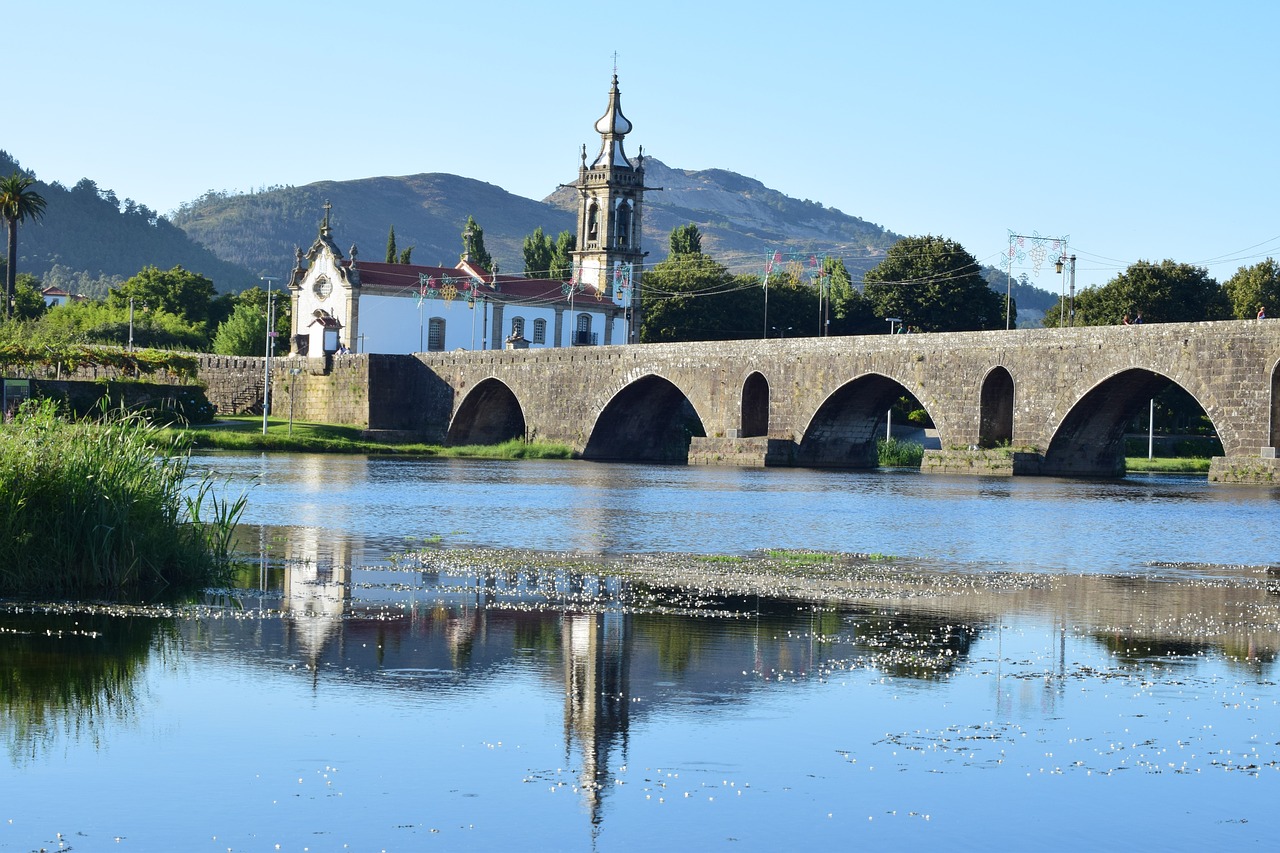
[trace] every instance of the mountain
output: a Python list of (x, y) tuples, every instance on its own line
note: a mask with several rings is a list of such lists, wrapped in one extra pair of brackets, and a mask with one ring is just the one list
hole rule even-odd
[[(87, 177), (69, 189), (58, 183), (36, 182), (33, 188), (47, 200), (44, 216), (38, 221), (20, 225), (18, 271), (30, 273), (52, 284), (50, 273), (60, 286), (66, 286), (68, 280), (126, 279), (150, 264), (167, 270), (178, 264), (212, 279), (223, 290), (238, 290), (257, 280), (248, 269), (222, 259), (196, 242), (168, 220), (129, 198), (121, 202), (113, 191), (100, 189)], [(0, 150), (0, 176), (18, 171), (34, 176), (6, 152)]]
[[(93, 276), (131, 276), (149, 263), (165, 269), (178, 264), (211, 277), (222, 291), (239, 290), (267, 275), (283, 278), (293, 266), (294, 249), (311, 245), (329, 202), (331, 226), (344, 251), (354, 243), (365, 260), (383, 261), (389, 228), (395, 227), (398, 250), (413, 247), (412, 261), (452, 266), (462, 249), (461, 231), (469, 214), (484, 228), (485, 246), (505, 272), (523, 272), (522, 240), (540, 226), (550, 237), (576, 227), (577, 192), (563, 185), (540, 202), (514, 195), (490, 183), (443, 173), (318, 182), (299, 187), (281, 186), (245, 194), (209, 193), (180, 207), (169, 220), (128, 199), (121, 201), (86, 178), (69, 190), (58, 184), (38, 185), (49, 204), (43, 223), (21, 229), (19, 270), (45, 277), (54, 264)], [(646, 187), (642, 225), (649, 263), (657, 263), (668, 255), (668, 234), (677, 226), (694, 222), (702, 233), (704, 250), (734, 272), (761, 272), (766, 256), (778, 251), (840, 255), (857, 281), (901, 237), (871, 222), (812, 201), (795, 199), (740, 174), (721, 169), (681, 170), (645, 157)], [(1014, 294), (1021, 308), (1043, 309), (1053, 302), (1053, 294), (1014, 283)], [(1004, 274), (986, 269), (994, 290), (1005, 291)], [(0, 151), (0, 175), (20, 167)]]
[(450, 265), (457, 263), (462, 247), (461, 231), (468, 215), (473, 215), (484, 232), (485, 246), (505, 272), (523, 272), (522, 240), (540, 226), (551, 234), (574, 229), (574, 214), (546, 204), (517, 196), (491, 184), (447, 174), (432, 173), (398, 177), (380, 177), (338, 182), (324, 181), (297, 187), (277, 187), (245, 195), (210, 193), (177, 210), (173, 223), (224, 259), (264, 274), (283, 276), (292, 268), (295, 247), (307, 248), (317, 236), (326, 201), (331, 204), (330, 225), (344, 252), (355, 243), (363, 260), (384, 261), (389, 228), (395, 228), (397, 249), (413, 248), (412, 259), (415, 263)]
[[(550, 236), (576, 227), (577, 192), (563, 186), (540, 202), (516, 196), (491, 184), (447, 174), (429, 173), (399, 177), (382, 177), (340, 182), (326, 181), (298, 187), (279, 187), (244, 195), (211, 193), (179, 208), (172, 222), (223, 259), (251, 269), (281, 274), (292, 265), (293, 247), (308, 245), (315, 236), (326, 200), (332, 203), (331, 224), (344, 249), (354, 242), (365, 259), (384, 260), (388, 230), (394, 225), (398, 249), (413, 247), (413, 260), (422, 263), (455, 263), (461, 250), (461, 231), (468, 214), (484, 229), (485, 246), (506, 272), (523, 272), (522, 240), (540, 226)], [(775, 251), (840, 252), (855, 275), (872, 266), (899, 237), (881, 227), (814, 202), (795, 200), (752, 179), (724, 170), (693, 171), (673, 169), (651, 157), (645, 159), (646, 185), (663, 189), (645, 194), (643, 229), (651, 263), (668, 255), (667, 237), (673, 228), (692, 222), (702, 231), (704, 250), (735, 271), (752, 271), (762, 267), (765, 256)]]

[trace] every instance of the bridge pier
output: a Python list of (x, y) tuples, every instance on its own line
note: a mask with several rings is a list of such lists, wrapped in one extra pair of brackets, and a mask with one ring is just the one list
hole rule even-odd
[(1028, 451), (1019, 451), (1005, 447), (991, 449), (973, 447), (966, 449), (925, 450), (920, 470), (927, 473), (992, 476), (1039, 475), (1043, 459), (1040, 454)]
[(1213, 457), (1208, 477), (1210, 482), (1229, 484), (1266, 485), (1271, 484), (1280, 485), (1280, 460), (1276, 456), (1277, 449), (1273, 447), (1263, 447), (1259, 456), (1235, 456)]
[(688, 465), (722, 465), (746, 467), (789, 467), (795, 464), (797, 449), (796, 443), (791, 439), (758, 436), (742, 438), (722, 438), (692, 437), (688, 454)]

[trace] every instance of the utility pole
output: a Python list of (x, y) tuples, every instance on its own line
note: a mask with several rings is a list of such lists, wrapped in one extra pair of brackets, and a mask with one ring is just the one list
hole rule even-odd
[(265, 340), (263, 403), (263, 413), (262, 434), (266, 436), (268, 428), (269, 396), (270, 386), (270, 367), (274, 319), (273, 312), (273, 300), (272, 283), (279, 279), (271, 276), (261, 276), (260, 280), (267, 282), (267, 322)]

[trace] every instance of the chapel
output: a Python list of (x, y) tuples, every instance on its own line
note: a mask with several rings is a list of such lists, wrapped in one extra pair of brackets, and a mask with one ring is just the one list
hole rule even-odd
[(485, 268), (474, 260), (474, 234), (463, 232), (464, 255), (454, 267), (362, 261), (354, 244), (345, 256), (334, 239), (328, 203), (316, 240), (305, 253), (299, 247), (287, 285), (293, 303), (290, 354), (317, 357), (345, 352), (406, 353), (458, 350), (615, 345), (638, 341), (641, 273), (644, 253), (641, 248), (641, 215), (644, 187), (643, 150), (631, 160), (624, 151), (624, 139), (633, 127), (622, 111), (617, 77), (614, 73), (605, 114), (593, 125), (601, 140), (599, 152), (591, 162), (584, 144), (577, 180), (571, 185), (579, 195), (576, 248), (573, 252), (573, 275), (566, 280), (509, 275)]

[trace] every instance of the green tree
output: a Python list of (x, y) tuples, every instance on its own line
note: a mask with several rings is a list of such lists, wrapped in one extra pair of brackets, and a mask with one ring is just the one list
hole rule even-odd
[(394, 224), (390, 228), (386, 248), (386, 258), (385, 262), (389, 264), (393, 264), (397, 263), (397, 248), (394, 228)]
[(1238, 319), (1250, 319), (1256, 317), (1258, 311), (1265, 306), (1274, 316), (1280, 316), (1280, 267), (1273, 258), (1269, 258), (1250, 267), (1240, 267), (1236, 273), (1224, 283), (1223, 288), (1230, 302), (1233, 316)]
[(198, 326), (209, 322), (216, 290), (212, 281), (199, 273), (187, 271), (179, 265), (165, 272), (152, 265), (147, 267), (109, 292), (107, 304), (127, 308), (132, 297), (136, 308), (140, 302), (152, 309), (158, 309), (181, 318), (187, 323)]
[[(1075, 325), (1104, 325), (1121, 323), (1126, 315), (1135, 319), (1140, 315), (1143, 322), (1188, 322), (1230, 318), (1231, 306), (1225, 291), (1203, 268), (1166, 259), (1159, 264), (1142, 261), (1137, 262), (1102, 286), (1079, 291), (1075, 300)], [(1046, 311), (1045, 326), (1059, 326), (1063, 313), (1061, 299)]]
[(907, 327), (928, 331), (960, 331), (998, 329), (1005, 327), (1005, 303), (989, 287), (975, 258), (955, 241), (930, 235), (904, 238), (888, 250), (885, 260), (864, 275), (864, 293), (877, 317), (899, 317)]
[(483, 230), (471, 215), (468, 215), (462, 234), (464, 249), (462, 259), (469, 259), (474, 263), (486, 270), (493, 270), (493, 258), (485, 248)]
[[(763, 323), (763, 297), (759, 278), (752, 276), (735, 276), (710, 256), (698, 252), (672, 255), (646, 272), (642, 294), (643, 320), (640, 337), (643, 342), (665, 342), (744, 339), (761, 336)], [(807, 307), (817, 308), (811, 288), (806, 288), (808, 299)], [(771, 285), (770, 317), (774, 316), (774, 292)], [(816, 315), (810, 310), (804, 315), (811, 318)]]
[(576, 248), (576, 238), (572, 232), (565, 230), (559, 233), (552, 248), (551, 258), (548, 277), (555, 280), (567, 280), (573, 276), (573, 258), (572, 254)]
[(263, 308), (247, 303), (237, 304), (230, 317), (219, 325), (213, 339), (212, 346), (213, 352), (218, 354), (242, 356), (263, 355), (265, 348), (267, 318)]
[(414, 247), (410, 246), (401, 251), (399, 258), (399, 264), (404, 265), (409, 265), (411, 262), (411, 255)]
[(523, 242), (522, 249), (524, 264), (524, 275), (531, 278), (544, 278), (549, 277), (552, 265), (553, 247), (551, 243), (544, 233), (542, 228), (538, 226), (532, 234), (525, 237)]
[[(271, 292), (274, 305), (275, 320), (274, 327), (278, 341), (287, 341), (291, 331), (291, 321), (292, 301), (287, 290), (276, 289)], [(265, 317), (267, 308), (267, 292), (256, 285), (231, 296), (232, 310), (245, 306), (250, 306)], [(259, 349), (265, 349), (265, 343), (260, 343)], [(232, 312), (228, 311), (228, 319)]]
[(0, 179), (0, 215), (4, 218), (7, 229), (7, 259), (5, 293), (6, 297), (5, 317), (13, 316), (17, 269), (17, 240), (18, 224), (27, 221), (35, 221), (42, 218), (46, 207), (46, 200), (32, 188), (35, 182), (34, 178), (15, 171), (10, 176)]
[(42, 292), (42, 283), (38, 278), (26, 273), (17, 275), (14, 303), (14, 318), (18, 320), (36, 320), (46, 312), (48, 306), (44, 299)]
[(698, 227), (692, 223), (673, 228), (669, 238), (670, 253), (674, 255), (681, 254), (702, 254), (702, 239)]

